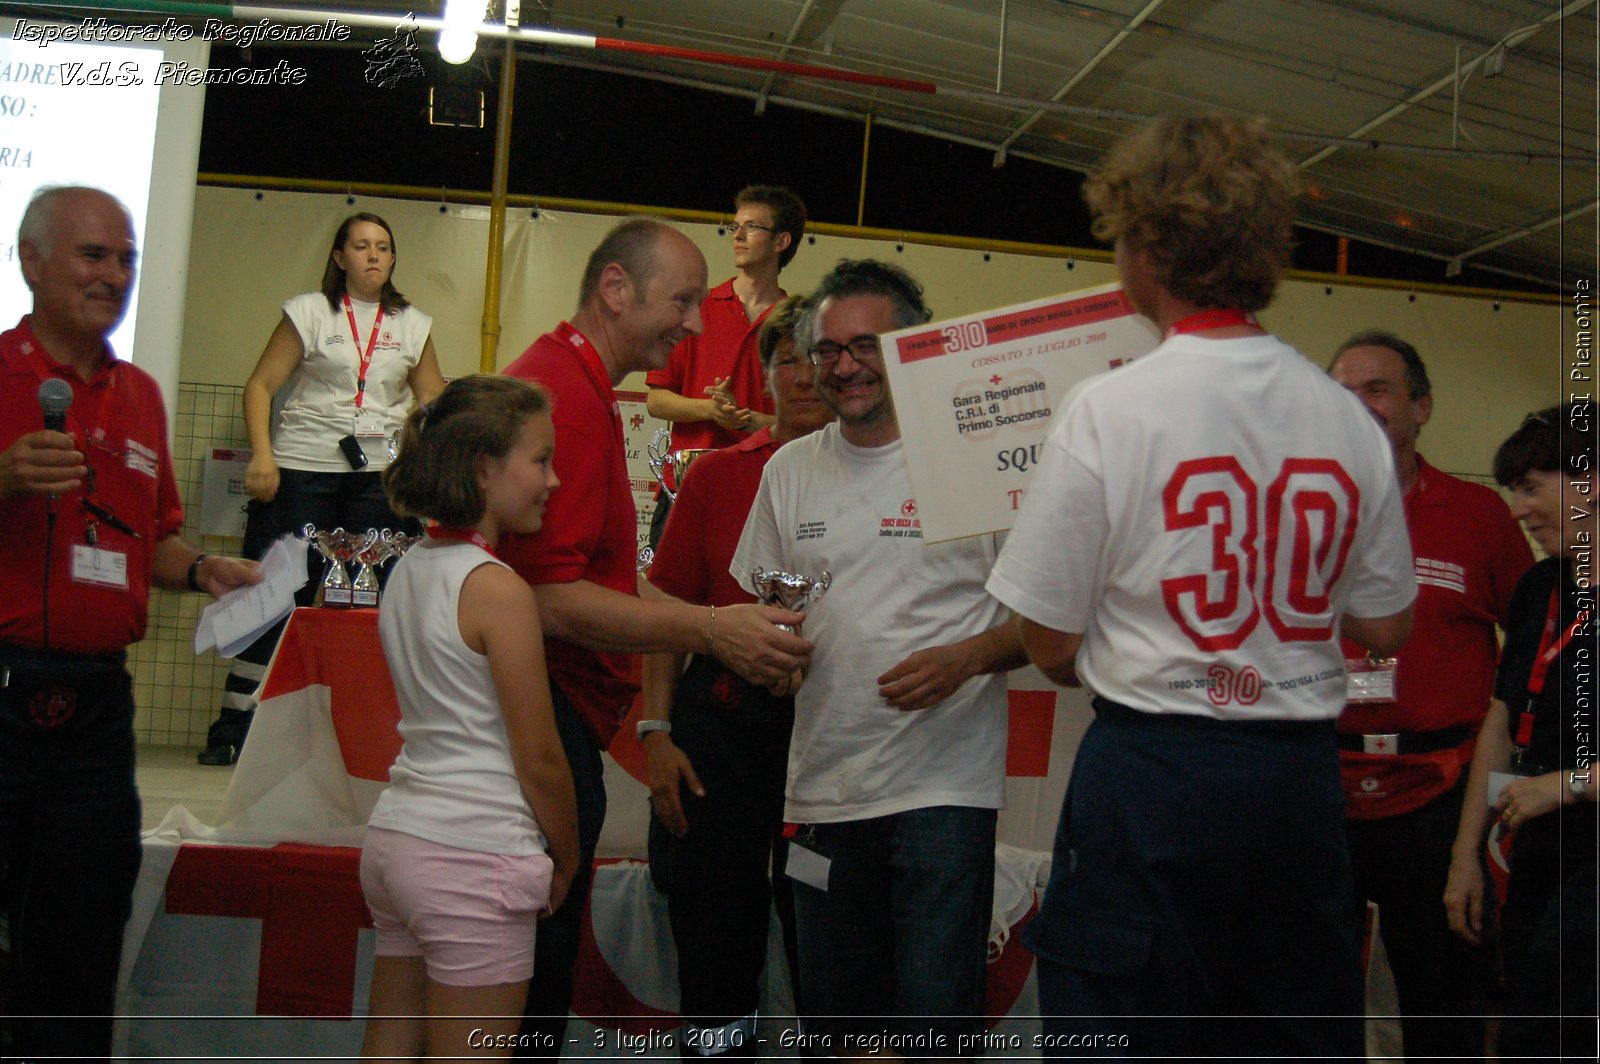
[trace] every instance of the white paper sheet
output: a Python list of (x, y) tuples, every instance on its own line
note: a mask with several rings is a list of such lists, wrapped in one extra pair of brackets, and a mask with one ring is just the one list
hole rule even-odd
[(194, 644), (196, 654), (215, 648), (219, 656), (231, 658), (292, 611), (295, 605), (294, 593), (307, 582), (307, 542), (287, 533), (271, 546), (261, 563), (262, 583), (232, 591), (208, 605), (202, 613), (195, 631)]

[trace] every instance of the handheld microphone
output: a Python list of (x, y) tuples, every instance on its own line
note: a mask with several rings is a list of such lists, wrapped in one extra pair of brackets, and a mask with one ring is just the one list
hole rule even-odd
[(73, 402), (73, 394), (71, 386), (68, 382), (58, 377), (52, 377), (43, 382), (38, 391), (38, 402), (43, 413), (45, 429), (58, 432), (65, 431), (66, 415)]

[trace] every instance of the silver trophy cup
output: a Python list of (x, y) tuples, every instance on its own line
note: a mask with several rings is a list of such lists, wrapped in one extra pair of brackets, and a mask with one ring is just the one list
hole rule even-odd
[(707, 448), (670, 450), (670, 432), (666, 429), (658, 429), (653, 435), (646, 448), (649, 467), (661, 485), (670, 502), (675, 501), (691, 465), (696, 459), (711, 450)]
[[(797, 612), (803, 612), (822, 597), (831, 584), (831, 573), (826, 570), (817, 578), (775, 569), (763, 569), (757, 568), (752, 571), (752, 581), (757, 595), (762, 603)], [(795, 628), (788, 625), (778, 625), (786, 631), (795, 632)]]
[(352, 537), (341, 528), (323, 532), (309, 523), (302, 528), (302, 535), (328, 564), (319, 591), (319, 605), (344, 608), (352, 604), (354, 587), (345, 564), (353, 557), (355, 544)]
[(375, 570), (388, 558), (388, 545), (379, 529), (369, 529), (364, 537), (352, 537), (358, 540), (352, 557), (360, 566), (351, 586), (351, 605), (358, 608), (379, 606), (381, 583)]

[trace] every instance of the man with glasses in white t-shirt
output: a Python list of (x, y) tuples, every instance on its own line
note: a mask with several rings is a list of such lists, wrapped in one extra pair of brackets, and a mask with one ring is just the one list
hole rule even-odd
[(999, 550), (996, 536), (924, 545), (879, 341), (881, 334), (929, 320), (919, 285), (902, 269), (870, 260), (841, 262), (819, 285), (814, 343), (810, 347), (818, 391), (839, 420), (779, 450), (769, 463), (729, 572), (753, 593), (752, 570), (778, 569), (815, 578), (830, 572), (833, 584), (808, 610), (803, 632), (816, 645), (811, 667), (797, 695), (783, 815), (794, 826), (787, 869), (793, 883), (805, 1028), (838, 1057), (868, 1056), (867, 1035), (923, 1036), (923, 1056), (955, 1056), (959, 1037), (983, 1031), (986, 953), (991, 917), (997, 811), (1003, 804), (1007, 713), (1005, 671), (1023, 664), (1016, 625), (982, 587)]

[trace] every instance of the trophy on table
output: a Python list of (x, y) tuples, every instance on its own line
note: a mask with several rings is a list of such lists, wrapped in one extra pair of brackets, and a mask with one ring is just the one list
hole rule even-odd
[(711, 449), (707, 448), (682, 449), (675, 451), (670, 450), (670, 431), (664, 428), (656, 430), (647, 446), (648, 465), (660, 483), (670, 502), (675, 501), (691, 465), (696, 459)]
[(356, 538), (341, 528), (330, 531), (319, 530), (309, 522), (302, 528), (302, 535), (328, 564), (319, 591), (319, 605), (331, 607), (350, 607), (353, 600), (353, 588), (346, 564), (353, 556), (357, 545)]
[[(758, 568), (752, 570), (752, 584), (761, 603), (797, 612), (803, 612), (822, 597), (831, 584), (831, 573), (825, 570), (816, 578), (775, 569)], [(795, 628), (789, 625), (777, 626), (794, 634)]]
[(379, 603), (381, 584), (375, 571), (389, 557), (389, 544), (378, 529), (368, 529), (364, 537), (351, 534), (353, 544), (352, 556), (359, 566), (358, 572), (351, 584), (351, 605), (358, 608), (377, 607)]
[(402, 557), (408, 550), (426, 537), (422, 535), (410, 535), (394, 530), (385, 528), (380, 534), (385, 550), (385, 561)]

